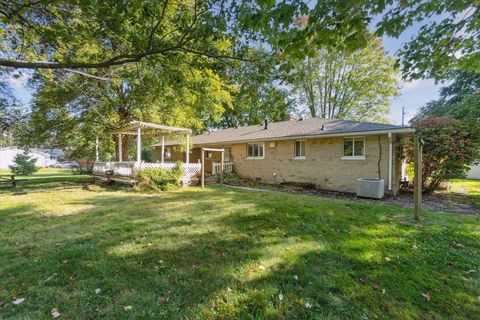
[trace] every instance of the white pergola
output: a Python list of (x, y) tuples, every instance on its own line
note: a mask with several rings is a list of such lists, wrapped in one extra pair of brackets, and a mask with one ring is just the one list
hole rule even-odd
[[(189, 164), (190, 139), (191, 129), (173, 127), (157, 124), (139, 121), (132, 121), (127, 125), (118, 129), (108, 132), (111, 134), (118, 135), (118, 161), (122, 163), (122, 136), (127, 135), (137, 135), (137, 157), (136, 161), (139, 165), (142, 161), (141, 156), (141, 142), (142, 136), (150, 136), (161, 137), (162, 142), (161, 155), (161, 163), (164, 163), (165, 140), (165, 136), (172, 135), (186, 135), (186, 155), (185, 163)], [(97, 135), (96, 140), (96, 161), (99, 162), (99, 139)]]

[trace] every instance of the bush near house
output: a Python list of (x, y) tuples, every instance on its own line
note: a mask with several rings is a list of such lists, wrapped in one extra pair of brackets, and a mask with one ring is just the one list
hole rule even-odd
[(28, 175), (32, 174), (38, 170), (36, 166), (35, 166), (37, 159), (32, 158), (28, 155), (28, 151), (26, 151), (22, 154), (17, 154), (14, 159), (14, 165), (9, 166), (9, 167), (14, 174), (19, 175)]
[(164, 191), (168, 190), (175, 189), (181, 186), (181, 179), (184, 174), (183, 166), (181, 162), (177, 162), (175, 166), (172, 170), (169, 170), (161, 168), (147, 168), (137, 172), (138, 185), (137, 186), (140, 190), (149, 191)]
[[(417, 121), (412, 124), (420, 138), (424, 141), (423, 153), (422, 181), (424, 192), (430, 192), (437, 189), (441, 183), (451, 179), (465, 177), (470, 165), (480, 158), (480, 130), (478, 126), (467, 125), (460, 120), (448, 117), (428, 117)], [(413, 163), (413, 154), (412, 143), (407, 148), (407, 160)]]

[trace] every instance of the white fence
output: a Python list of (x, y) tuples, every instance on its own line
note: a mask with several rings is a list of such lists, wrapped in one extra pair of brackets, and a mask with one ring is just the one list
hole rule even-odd
[[(224, 172), (227, 173), (232, 173), (234, 169), (234, 163), (232, 162), (224, 162)], [(212, 165), (212, 174), (216, 175), (214, 174), (220, 173), (221, 169), (221, 163), (219, 162), (213, 162)]]
[[(93, 173), (96, 174), (106, 174), (106, 172), (112, 170), (114, 176), (119, 176), (126, 177), (135, 178), (135, 171), (144, 169), (149, 168), (161, 168), (171, 170), (175, 167), (175, 163), (142, 163), (138, 164), (137, 162), (94, 162)], [(201, 170), (201, 164), (195, 163), (190, 163), (188, 164), (184, 163), (183, 166), (184, 174), (182, 178), (183, 185), (188, 185), (195, 177)]]

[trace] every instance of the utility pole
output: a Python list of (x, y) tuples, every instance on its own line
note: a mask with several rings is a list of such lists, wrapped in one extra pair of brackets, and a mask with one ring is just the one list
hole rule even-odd
[(404, 122), (405, 116), (406, 112), (405, 114), (405, 107), (402, 107), (402, 126), (404, 126)]

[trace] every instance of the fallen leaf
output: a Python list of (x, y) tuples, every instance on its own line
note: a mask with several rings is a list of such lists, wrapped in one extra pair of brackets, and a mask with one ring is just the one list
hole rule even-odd
[(307, 309), (311, 309), (312, 307), (313, 306), (309, 303), (306, 303), (305, 306)]
[(60, 313), (57, 308), (53, 308), (51, 311), (51, 314), (53, 318), (57, 318), (60, 317), (61, 314)]
[(385, 257), (385, 261), (389, 262), (390, 260), (391, 262), (391, 258), (387, 257)]
[(426, 293), (422, 293), (422, 296), (425, 297), (426, 301), (429, 302), (431, 298), (429, 293), (427, 290)]
[(417, 245), (415, 244), (413, 244), (412, 247), (413, 249), (417, 249)]
[(381, 287), (377, 284), (373, 284), (373, 286), (372, 286), (374, 290), (378, 290), (377, 291), (381, 289)]
[(68, 259), (66, 259), (64, 260), (63, 261), (64, 264), (68, 263)]
[(95, 291), (96, 295), (97, 294), (101, 293), (101, 289), (100, 288), (96, 288)]
[(232, 289), (229, 287), (227, 287), (227, 292), (232, 292)]
[(358, 280), (361, 284), (365, 284), (365, 279), (362, 277), (361, 276)]
[(299, 277), (298, 279), (298, 275), (294, 275), (293, 277), (295, 281), (296, 279), (298, 282)]
[(166, 302), (166, 297), (164, 296), (160, 296), (158, 300), (159, 303), (162, 304)]
[(132, 310), (133, 307), (129, 305), (130, 306), (124, 306), (124, 310), (127, 311)]
[(15, 299), (12, 303), (15, 305), (19, 305), (22, 304), (25, 300), (25, 298), (19, 298)]
[(0, 301), (0, 308), (2, 308), (5, 304), (5, 302), (1, 300)]
[(476, 272), (476, 270), (472, 269), (470, 271), (469, 269), (466, 273), (468, 274), (472, 274)]
[(280, 293), (278, 296), (279, 300), (282, 301), (283, 301), (283, 298), (284, 300), (283, 294)]

